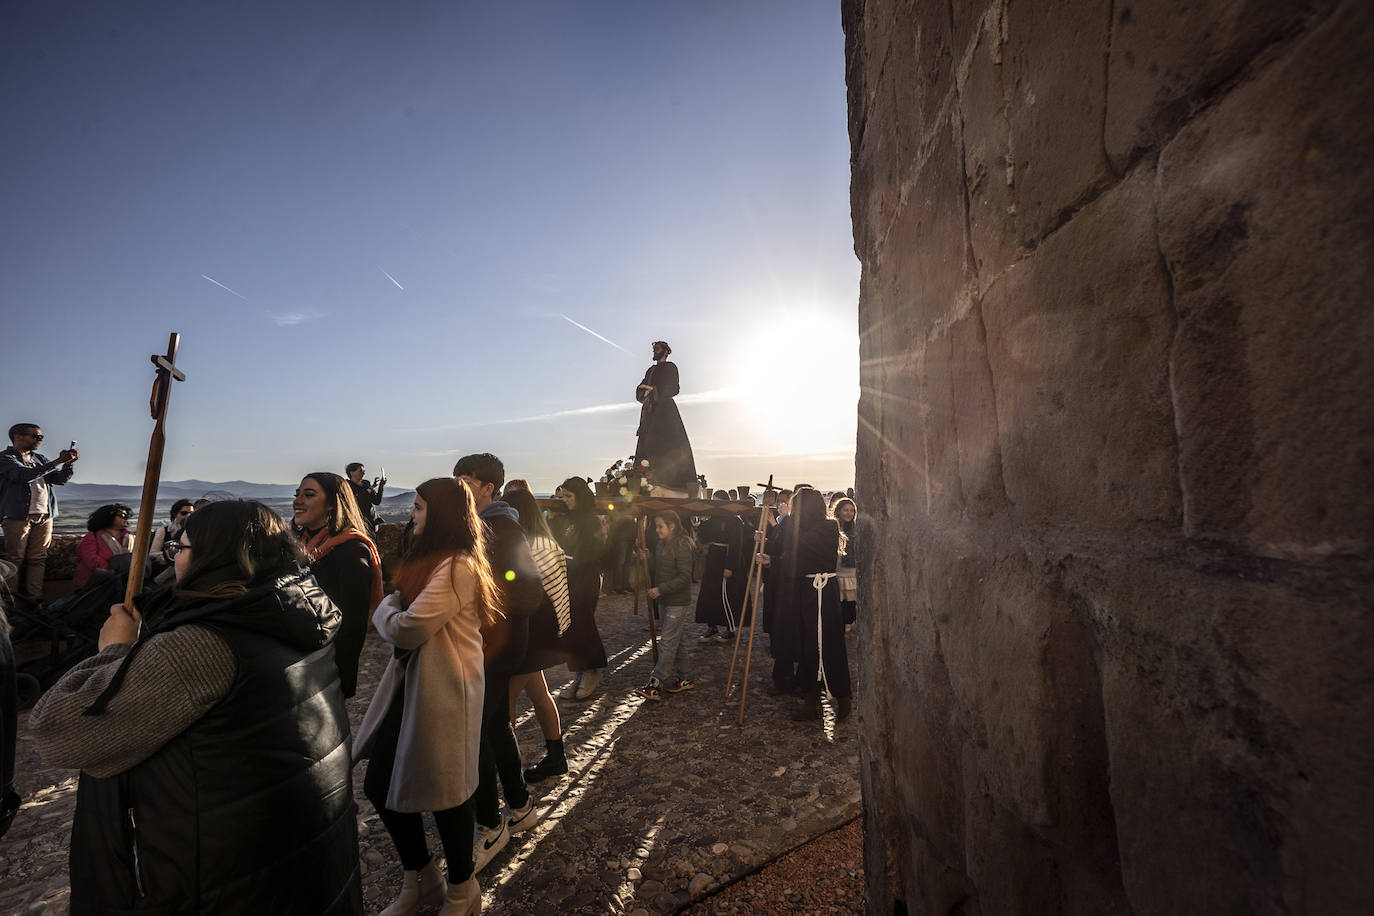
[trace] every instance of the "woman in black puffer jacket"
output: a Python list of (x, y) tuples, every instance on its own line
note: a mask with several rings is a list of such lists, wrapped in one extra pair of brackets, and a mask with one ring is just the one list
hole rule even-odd
[(70, 856), (72, 914), (123, 912), (361, 914), (355, 807), (350, 778), (349, 731), (332, 643), (341, 615), (305, 567), (301, 549), (279, 518), (258, 502), (229, 501), (210, 504), (192, 515), (174, 549), (175, 587), (140, 597), (141, 619), (116, 604), (99, 637), (100, 654), (73, 667), (35, 706), (29, 722), (40, 751), (50, 764), (81, 769)]

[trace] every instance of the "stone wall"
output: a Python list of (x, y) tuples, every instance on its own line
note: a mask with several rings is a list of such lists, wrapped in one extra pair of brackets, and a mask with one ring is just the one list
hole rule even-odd
[(858, 467), (862, 504), (878, 533), (860, 588), (872, 622), (861, 630), (861, 724), (870, 906), (874, 913), (1374, 913), (1374, 684), (1374, 585), (1369, 541), (1374, 534), (1374, 333), (1370, 296), (1374, 230), (1374, 3), (1254, 0), (1030, 0), (919, 2), (844, 0), (855, 248), (862, 263)]

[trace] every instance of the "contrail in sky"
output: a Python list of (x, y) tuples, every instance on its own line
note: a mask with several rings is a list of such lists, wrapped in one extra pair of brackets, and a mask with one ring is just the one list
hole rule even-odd
[(398, 289), (404, 290), (404, 287), (390, 274), (384, 269), (377, 267)]
[(227, 291), (239, 298), (247, 301), (247, 297), (244, 296), (236, 291), (214, 279), (202, 274), (202, 278)]
[[(433, 432), (475, 427), (529, 423), (571, 417), (617, 412), (639, 411), (641, 405), (633, 400), (561, 410), (537, 415), (477, 421), (442, 426), (400, 429), (399, 432)], [(680, 396), (674, 399), (678, 404), (710, 404), (743, 400), (745, 396), (741, 390), (734, 388), (722, 388)]]
[(619, 345), (596, 332), (572, 319), (565, 314), (560, 313), (560, 317), (577, 327), (597, 338), (624, 352), (629, 352)]

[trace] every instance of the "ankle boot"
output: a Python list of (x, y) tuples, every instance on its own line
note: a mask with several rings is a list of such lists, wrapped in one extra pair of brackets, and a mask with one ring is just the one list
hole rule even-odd
[(546, 757), (533, 767), (524, 770), (524, 777), (527, 784), (534, 784), (569, 772), (564, 750), (563, 739), (546, 740)]
[(582, 673), (577, 690), (574, 696), (574, 700), (583, 700), (590, 699), (595, 693), (602, 682), (603, 674), (602, 669), (590, 669)]
[(443, 905), (439, 911), (439, 916), (473, 916), (480, 913), (482, 900), (480, 888), (475, 877), (470, 877), (460, 884), (448, 884), (446, 894)]
[(398, 897), (386, 908), (381, 912), (380, 916), (409, 916), (423, 906), (431, 906), (441, 901), (446, 882), (435, 861), (431, 859), (429, 863), (420, 870), (404, 872), (402, 885)]
[(820, 719), (820, 693), (821, 689), (819, 685), (814, 685), (805, 692), (802, 705), (790, 717), (795, 721), (807, 721)]

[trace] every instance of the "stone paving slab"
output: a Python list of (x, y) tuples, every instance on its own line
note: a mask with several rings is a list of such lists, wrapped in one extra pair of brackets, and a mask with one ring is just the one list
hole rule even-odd
[[(540, 826), (516, 836), (479, 877), (484, 891), (484, 911), (493, 914), (666, 913), (703, 896), (797, 845), (856, 816), (861, 810), (856, 722), (836, 724), (828, 708), (823, 723), (794, 723), (787, 717), (798, 701), (765, 695), (770, 665), (764, 633), (756, 639), (744, 726), (738, 725), (738, 689), (730, 702), (723, 697), (733, 646), (696, 644), (701, 626), (688, 626), (697, 689), (648, 704), (632, 692), (652, 671), (646, 617), (632, 614), (630, 596), (605, 595), (597, 617), (612, 662), (599, 695), (584, 703), (558, 699), (571, 773), (533, 788), (551, 812)], [(0, 913), (63, 915), (68, 910), (67, 860), (76, 773), (43, 767), (25, 734), (26, 716), (21, 714), (18, 785), (27, 802), (0, 846)], [(376, 913), (392, 899), (401, 881), (394, 850), (373, 808), (362, 796), (362, 765), (354, 772), (366, 912)], [(348, 703), (355, 729), (387, 658), (387, 648), (370, 632), (361, 667), (359, 695)], [(517, 732), (528, 766), (543, 756), (543, 741), (526, 700), (519, 714)], [(550, 686), (557, 694), (572, 681), (566, 669), (549, 669)], [(430, 824), (431, 848), (440, 849)], [(851, 670), (856, 639), (850, 638)]]

